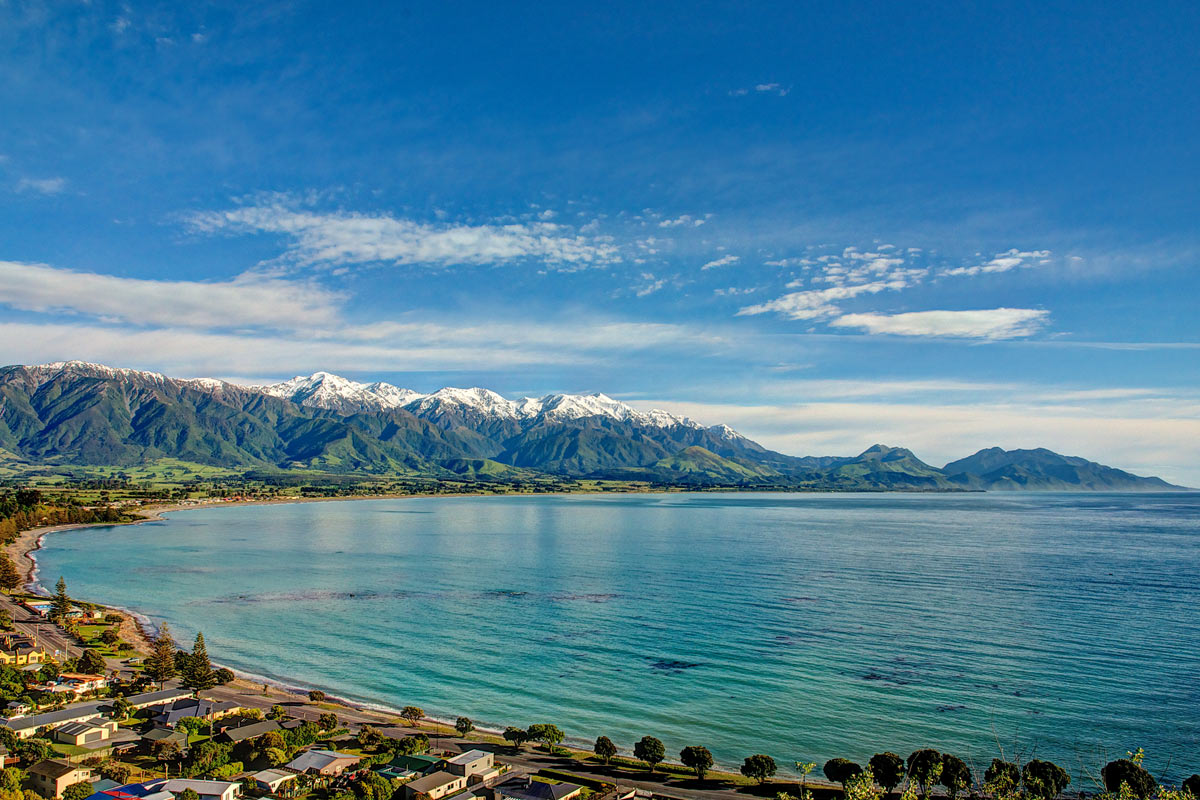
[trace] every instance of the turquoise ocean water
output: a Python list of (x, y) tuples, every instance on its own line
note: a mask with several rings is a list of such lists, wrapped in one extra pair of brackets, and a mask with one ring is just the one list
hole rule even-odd
[(1200, 770), (1200, 495), (1030, 494), (967, 495), (729, 494), (427, 498), (202, 509), (176, 513), (164, 522), (50, 535), (39, 555), (41, 580), (50, 585), (61, 573), (77, 597), (109, 602), (170, 623), (182, 642), (202, 628), (215, 659), (245, 672), (393, 707), (414, 703), (443, 718), (464, 714), (492, 726), (553, 721), (575, 740), (606, 734), (626, 750), (645, 733), (663, 738), (670, 754), (691, 743), (707, 745), (725, 765), (762, 751), (785, 763), (933, 746), (985, 766), (998, 750), (1055, 759), (1074, 773), (1141, 745), (1151, 767), (1178, 776)]

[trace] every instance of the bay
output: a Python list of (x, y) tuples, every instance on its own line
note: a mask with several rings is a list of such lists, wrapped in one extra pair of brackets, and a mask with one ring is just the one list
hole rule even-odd
[(1141, 746), (1153, 771), (1183, 776), (1200, 769), (1200, 494), (727, 494), (723, 493), (429, 498), (207, 508), (171, 514), (162, 522), (52, 534), (37, 555), (43, 583), (64, 575), (73, 594), (169, 621), (181, 642), (203, 630), (215, 660), (246, 672), (393, 708), (413, 703), (442, 718), (463, 714), (492, 727), (553, 721), (577, 741), (608, 734), (625, 751), (643, 734), (661, 737), (672, 755), (685, 745), (704, 744), (726, 766), (763, 751), (781, 763), (844, 756), (860, 761), (885, 748), (904, 754), (926, 745), (961, 755), (980, 771), (998, 753), (1055, 759), (1075, 775)]

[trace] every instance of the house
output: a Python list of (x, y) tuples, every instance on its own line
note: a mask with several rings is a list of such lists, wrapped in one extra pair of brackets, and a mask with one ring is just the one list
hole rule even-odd
[(109, 685), (109, 681), (104, 675), (91, 675), (71, 673), (62, 673), (56, 680), (48, 683), (42, 687), (44, 691), (55, 693), (67, 693), (78, 695), (91, 691), (102, 689)]
[(510, 778), (490, 788), (490, 800), (573, 800), (581, 795), (583, 787), (574, 784), (536, 780), (527, 775)]
[(190, 718), (218, 719), (240, 711), (241, 707), (236, 703), (228, 701), (219, 701), (189, 697), (176, 700), (156, 706), (150, 707), (151, 718), (156, 725), (174, 727), (181, 719)]
[(494, 767), (494, 753), (482, 750), (474, 749), (461, 753), (456, 756), (446, 759), (446, 770), (454, 774), (470, 779), (484, 780), (488, 777), (493, 777), (497, 773)]
[(228, 727), (223, 729), (213, 738), (217, 741), (227, 743), (235, 743), (256, 738), (272, 731), (277, 731), (281, 729), (279, 723), (273, 720), (263, 720), (261, 721), (251, 722), (234, 727)]
[(23, 739), (32, 737), (43, 728), (52, 730), (68, 723), (79, 722), (93, 718), (101, 714), (105, 704), (101, 702), (88, 702), (72, 705), (60, 710), (27, 716), (0, 720), (0, 726), (9, 728), (19, 738)]
[(47, 600), (24, 600), (18, 604), (34, 614), (44, 617), (48, 615), (52, 605), (51, 601)]
[(20, 762), (20, 758), (9, 751), (7, 747), (0, 745), (0, 768), (16, 765)]
[(124, 699), (134, 708), (138, 710), (190, 697), (192, 693), (187, 689), (178, 687), (128, 696)]
[(116, 721), (97, 716), (83, 721), (67, 723), (56, 728), (53, 733), (54, 739), (60, 742), (76, 746), (84, 746), (109, 740), (119, 727)]
[(298, 778), (297, 774), (274, 769), (267, 769), (250, 776), (256, 787), (265, 792), (273, 794), (277, 793), (290, 783)]
[(49, 657), (47, 651), (39, 646), (33, 638), (18, 634), (5, 634), (0, 637), (0, 664), (23, 667), (30, 665), (45, 663)]
[(86, 800), (175, 800), (187, 790), (191, 789), (203, 800), (234, 800), (240, 795), (240, 784), (226, 781), (191, 779), (158, 779), (147, 782), (131, 784), (100, 790), (89, 796)]
[(73, 784), (90, 780), (93, 774), (90, 768), (74, 765), (62, 760), (53, 759), (42, 761), (32, 766), (26, 771), (34, 789), (45, 797), (52, 798), (60, 797), (64, 789)]
[(386, 766), (401, 772), (405, 771), (422, 775), (447, 769), (447, 762), (445, 758), (424, 754), (415, 754), (411, 755), (395, 755)]
[(446, 771), (438, 771), (409, 782), (404, 786), (406, 800), (438, 800), (460, 792), (466, 788), (466, 778)]
[(166, 791), (176, 798), (189, 789), (193, 790), (203, 800), (233, 800), (240, 795), (241, 783), (215, 780), (187, 779), (167, 779), (158, 788)]
[(311, 749), (300, 754), (290, 762), (282, 767), (283, 769), (300, 774), (327, 775), (325, 776), (339, 775), (347, 769), (358, 764), (362, 758), (358, 756), (329, 750)]

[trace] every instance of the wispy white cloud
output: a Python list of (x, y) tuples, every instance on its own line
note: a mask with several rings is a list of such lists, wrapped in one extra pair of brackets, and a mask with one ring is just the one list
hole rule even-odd
[(836, 302), (854, 298), (866, 294), (877, 294), (888, 290), (897, 291), (906, 288), (909, 284), (901, 279), (889, 281), (879, 281), (851, 286), (836, 286), (830, 288), (789, 293), (767, 302), (742, 308), (737, 312), (737, 316), (745, 316), (776, 312), (795, 320), (808, 320), (828, 318), (839, 314), (840, 310)]
[(192, 231), (207, 233), (278, 233), (290, 239), (287, 257), (304, 264), (347, 265), (379, 262), (408, 265), (452, 266), (466, 264), (502, 264), (523, 261), (534, 261), (564, 269), (608, 265), (620, 260), (618, 248), (603, 237), (581, 235), (569, 227), (545, 221), (504, 224), (431, 224), (385, 215), (310, 212), (275, 203), (221, 211), (199, 212), (185, 218)]
[(761, 94), (772, 94), (783, 97), (788, 95), (791, 90), (791, 86), (785, 87), (777, 82), (765, 82), (754, 85), (752, 88), (742, 87), (734, 89), (728, 91), (729, 96), (745, 96), (753, 92)]
[(165, 281), (130, 278), (61, 269), (42, 264), (0, 261), (0, 304), (26, 311), (75, 313), (143, 325), (163, 325), (175, 327), (224, 328), (254, 327), (283, 328), (329, 325), (337, 322), (342, 295), (307, 282), (246, 276), (221, 282)]
[(32, 192), (45, 195), (54, 195), (63, 192), (67, 185), (67, 179), (60, 177), (38, 179), (30, 178), (21, 178), (15, 186), (17, 192)]
[(706, 223), (706, 219), (702, 218), (696, 218), (686, 214), (672, 219), (664, 219), (658, 222), (658, 227), (663, 228), (692, 227), (700, 227)]
[(706, 270), (728, 266), (736, 263), (741, 259), (737, 255), (728, 254), (708, 262), (702, 265), (701, 269)]
[(1020, 251), (1014, 248), (999, 254), (984, 263), (968, 266), (945, 269), (940, 274), (947, 276), (974, 276), (982, 274), (999, 273), (1006, 272), (1017, 268), (1049, 263), (1050, 250)]
[(1048, 321), (1049, 311), (1034, 309), (996, 308), (976, 310), (936, 310), (895, 314), (861, 313), (840, 316), (829, 323), (833, 327), (861, 329), (873, 334), (908, 336), (970, 338), (995, 340), (1025, 337), (1035, 333)]

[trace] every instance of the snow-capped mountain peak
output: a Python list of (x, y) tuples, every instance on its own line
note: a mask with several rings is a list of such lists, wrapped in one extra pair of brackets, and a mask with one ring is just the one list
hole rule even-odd
[(258, 391), (271, 396), (289, 400), (304, 406), (330, 409), (341, 411), (384, 410), (398, 408), (422, 395), (414, 391), (379, 382), (367, 385), (323, 371), (307, 376), (297, 376), (287, 381), (271, 385), (255, 387)]

